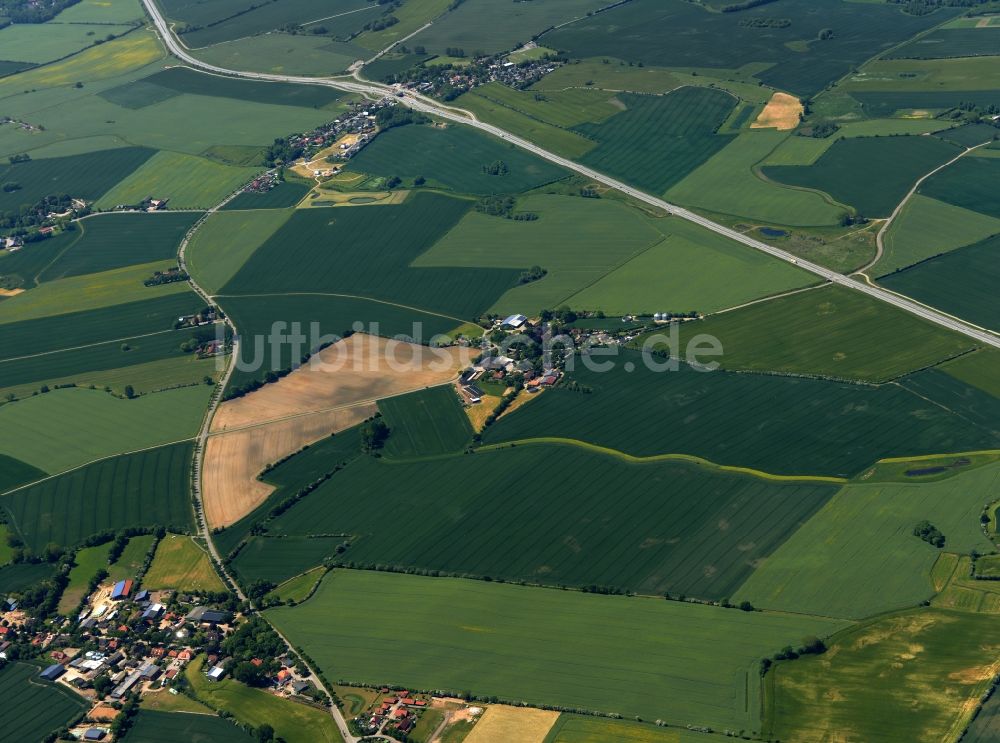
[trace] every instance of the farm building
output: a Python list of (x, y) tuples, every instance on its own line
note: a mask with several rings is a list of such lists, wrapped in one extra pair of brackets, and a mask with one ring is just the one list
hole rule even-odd
[(221, 665), (217, 665), (210, 669), (206, 674), (209, 680), (216, 681), (220, 681), (225, 675), (225, 669)]
[(99, 741), (103, 740), (107, 733), (103, 729), (97, 728), (91, 728), (86, 730), (84, 734), (83, 739), (87, 741)]
[(55, 681), (65, 673), (66, 669), (60, 664), (54, 664), (49, 666), (39, 674), (42, 679), (49, 681)]
[(126, 579), (116, 583), (112, 590), (110, 598), (113, 600), (122, 600), (129, 597), (133, 588), (133, 581), (130, 579)]
[(520, 329), (527, 321), (527, 317), (521, 314), (513, 314), (504, 319), (500, 326), (514, 329)]
[(232, 620), (232, 614), (227, 611), (212, 609), (205, 607), (196, 607), (186, 617), (187, 621), (203, 624), (225, 624)]

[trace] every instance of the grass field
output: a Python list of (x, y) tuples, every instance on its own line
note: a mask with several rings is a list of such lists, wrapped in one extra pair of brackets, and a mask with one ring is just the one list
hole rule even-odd
[(52, 577), (54, 571), (52, 564), (44, 563), (19, 563), (6, 565), (0, 568), (0, 591), (6, 592), (19, 592), (36, 585), (42, 581)]
[(367, 52), (358, 46), (336, 42), (322, 36), (270, 33), (233, 41), (197, 50), (195, 54), (200, 60), (225, 68), (270, 73), (326, 76), (342, 72), (354, 62), (368, 56)]
[(908, 269), (883, 277), (878, 281), (885, 287), (987, 328), (998, 329), (1000, 325), (996, 311), (995, 288), (1000, 277), (1000, 268), (995, 258), (1000, 245), (999, 235), (925, 261)]
[(646, 249), (661, 241), (671, 220), (649, 218), (638, 210), (611, 199), (597, 200), (545, 194), (526, 196), (517, 202), (516, 211), (532, 212), (540, 217), (534, 221), (506, 220), (471, 211), (428, 250), (414, 260), (414, 267), (486, 267), (522, 270), (533, 265), (540, 265), (548, 272), (543, 279), (516, 286), (503, 294), (491, 309), (499, 314), (517, 312), (531, 313), (563, 305), (574, 295)]
[(77, 238), (40, 275), (39, 280), (44, 282), (62, 278), (122, 268), (127, 266), (171, 259), (175, 256), (180, 242), (186, 232), (200, 215), (196, 213), (167, 213), (157, 214), (111, 214), (92, 217), (78, 223)]
[(130, 30), (130, 26), (126, 25), (73, 23), (50, 23), (40, 24), (14, 24), (0, 30), (0, 48), (5, 59), (42, 64), (64, 58), (92, 45), (98, 40), (104, 40), (109, 36), (118, 36)]
[(125, 23), (142, 18), (141, 4), (136, 0), (84, 0), (61, 11), (54, 19), (55, 23)]
[(888, 217), (918, 179), (957, 155), (961, 150), (954, 145), (934, 137), (860, 137), (838, 140), (812, 166), (779, 166), (765, 167), (763, 172), (766, 176), (782, 183), (826, 192), (839, 202), (853, 207), (867, 217)]
[(531, 86), (531, 90), (546, 92), (561, 91), (570, 88), (592, 87), (604, 90), (643, 93), (663, 94), (679, 86), (685, 76), (668, 69), (647, 65), (640, 68), (620, 60), (606, 57), (593, 58), (575, 59), (551, 73), (546, 75)]
[(31, 486), (0, 498), (0, 506), (6, 510), (13, 525), (37, 555), (51, 542), (65, 546), (73, 546), (92, 534), (110, 529), (115, 530), (128, 526), (173, 526), (179, 530), (191, 528), (193, 516), (189, 495), (189, 473), (191, 450), (190, 444), (181, 444), (105, 460)]
[[(123, 739), (127, 743), (173, 743), (179, 739), (193, 743), (250, 743), (256, 738), (232, 722), (218, 717), (213, 714), (194, 714), (179, 712), (168, 712), (144, 709), (139, 711), (132, 726)], [(167, 692), (161, 692), (158, 696), (167, 695)]]
[(882, 382), (934, 364), (968, 350), (975, 345), (965, 337), (929, 324), (903, 311), (884, 306), (857, 292), (841, 287), (825, 287), (775, 299), (682, 326), (682, 341), (704, 332), (717, 337), (725, 348), (720, 362), (724, 369), (815, 374), (838, 378)]
[[(519, 149), (467, 127), (455, 124), (444, 128), (422, 125), (393, 128), (382, 134), (351, 159), (349, 170), (377, 176), (397, 176), (409, 180), (423, 175), (431, 185), (439, 185), (457, 192), (484, 195), (521, 192), (565, 177), (567, 172)], [(503, 176), (486, 175), (482, 168), (503, 160), (509, 171)]]
[(354, 40), (358, 45), (373, 51), (380, 51), (399, 41), (427, 23), (438, 17), (450, 8), (450, 2), (446, 0), (410, 0), (393, 11), (393, 14), (399, 22), (379, 31), (365, 31)]
[(201, 225), (188, 245), (186, 256), (190, 271), (199, 284), (212, 293), (218, 292), (237, 272), (261, 245), (265, 243), (287, 220), (294, 213), (288, 209), (258, 209), (251, 211), (220, 211), (213, 214)]
[(701, 166), (668, 191), (667, 198), (673, 202), (717, 212), (795, 226), (837, 224), (843, 210), (825, 200), (821, 195), (808, 191), (792, 189), (762, 178), (755, 171), (755, 167), (785, 141), (806, 139), (799, 137), (789, 137), (786, 133), (774, 131), (757, 131), (742, 133)]
[(994, 192), (995, 183), (1000, 176), (1000, 159), (966, 157), (929, 179), (920, 187), (920, 193), (939, 200), (993, 217), (1000, 218), (1000, 208)]
[(267, 595), (275, 597), (282, 601), (299, 603), (309, 597), (318, 583), (325, 574), (326, 568), (318, 567), (285, 581)]
[(924, 519), (933, 522), (945, 535), (949, 552), (987, 551), (991, 547), (979, 528), (979, 513), (1000, 484), (1000, 469), (993, 463), (938, 482), (852, 484), (844, 488), (757, 569), (735, 595), (735, 600), (747, 600), (763, 608), (857, 619), (890, 610), (912, 607), (931, 597), (936, 590), (930, 573), (940, 551), (912, 535), (913, 526)]
[(391, 432), (385, 447), (385, 453), (394, 458), (404, 458), (419, 457), (459, 451), (470, 443), (473, 431), (453, 385), (445, 385), (382, 400), (378, 404), (383, 417)]
[(76, 695), (65, 687), (41, 681), (37, 677), (41, 667), (26, 663), (11, 663), (0, 669), (0, 695), (10, 707), (4, 714), (5, 735), (9, 735), (11, 740), (42, 740), (51, 732), (58, 730), (89, 706), (86, 700)]
[(2, 452), (54, 474), (103, 457), (190, 438), (197, 432), (212, 389), (202, 385), (142, 396), (132, 400), (118, 399), (102, 391), (85, 389), (56, 390), (0, 407), (0, 425), (7, 431), (18, 431), (18, 436), (6, 438), (2, 446)]
[[(702, 457), (716, 463), (755, 468), (767, 472), (792, 475), (854, 475), (879, 458), (996, 448), (996, 436), (935, 403), (893, 385), (876, 387), (801, 378), (723, 372), (699, 373), (682, 364), (678, 371), (648, 371), (639, 355), (626, 352), (613, 359), (615, 368), (601, 372), (579, 363), (569, 377), (594, 391), (588, 395), (556, 388), (491, 427), (483, 438), (488, 443), (523, 440), (543, 435), (581, 440), (641, 457), (674, 452)], [(635, 365), (631, 374), (624, 365), (630, 360)], [(830, 440), (842, 442), (831, 449)]]
[(579, 124), (575, 130), (598, 141), (599, 145), (580, 158), (581, 162), (607, 173), (624, 179), (653, 193), (660, 194), (679, 182), (727, 144), (729, 140), (717, 135), (716, 131), (727, 118), (738, 100), (726, 92), (704, 88), (683, 87), (663, 97), (626, 94), (618, 96), (627, 109), (598, 124)]
[(171, 589), (183, 591), (224, 591), (225, 587), (213, 569), (207, 553), (191, 537), (171, 534), (160, 541), (153, 561), (143, 580), (145, 586), (152, 589)]
[(286, 180), (265, 193), (249, 192), (244, 192), (226, 204), (223, 210), (276, 209), (281, 209), (294, 206), (299, 203), (311, 189), (312, 184), (297, 180), (293, 181)]
[(543, 743), (602, 743), (613, 740), (619, 743), (705, 743), (712, 739), (703, 734), (676, 727), (663, 728), (652, 725), (622, 720), (607, 720), (577, 715), (561, 714), (545, 738)]
[(834, 733), (846, 740), (954, 740), (968, 722), (973, 708), (999, 668), (992, 655), (982, 653), (984, 647), (995, 647), (1000, 641), (999, 629), (994, 617), (926, 609), (882, 618), (840, 635), (826, 654), (779, 664), (766, 681), (765, 709), (769, 722), (764, 732), (782, 740), (808, 742), (829, 740)]
[[(222, 3), (218, 13), (205, 22), (183, 34), (184, 42), (191, 47), (204, 47), (260, 34), (280, 28), (307, 23), (318, 19), (366, 8), (365, 0), (336, 0), (332, 2), (321, 0), (287, 0), (278, 7), (274, 7), (269, 4), (243, 3), (244, 7), (236, 13), (227, 12), (226, 3)], [(357, 21), (358, 28), (366, 21)], [(359, 18), (367, 14), (358, 14)]]
[(141, 568), (153, 545), (154, 534), (134, 536), (130, 538), (117, 561), (109, 567), (110, 580), (117, 581), (129, 578), (136, 579)]
[(884, 237), (884, 255), (869, 273), (874, 276), (883, 276), (930, 258), (980, 241), (993, 235), (1000, 234), (1000, 218), (979, 213), (916, 193), (906, 205)]
[[(5, 455), (0, 455), (0, 492), (4, 492), (10, 489), (35, 480), (45, 476), (45, 472), (40, 469)], [(6, 562), (9, 558), (9, 554), (2, 552), (5, 556), (1, 562)], [(0, 546), (0, 550), (5, 549)]]
[(345, 93), (326, 86), (307, 85), (251, 80), (208, 74), (186, 67), (173, 67), (156, 73), (141, 80), (147, 85), (155, 85), (175, 92), (207, 96), (214, 98), (231, 98), (237, 100), (280, 105), (299, 106), (311, 108), (323, 108), (343, 97)]
[(933, 32), (891, 51), (883, 59), (935, 59), (997, 55), (1000, 50), (1000, 31), (995, 28), (943, 28)]
[(129, 147), (65, 157), (34, 160), (26, 162), (0, 166), (0, 182), (17, 184), (19, 188), (9, 192), (4, 189), (0, 194), (0, 211), (16, 210), (22, 205), (35, 203), (45, 196), (56, 193), (67, 193), (74, 197), (94, 201), (100, 197), (118, 182), (139, 168), (154, 155), (154, 150), (144, 147)]
[(111, 542), (78, 550), (74, 558), (75, 565), (68, 574), (69, 582), (60, 598), (57, 609), (64, 616), (75, 610), (85, 595), (90, 581), (99, 571), (108, 569), (108, 556), (111, 546)]
[[(610, 94), (600, 90), (575, 88), (559, 91), (552, 91), (541, 94), (537, 91), (518, 90), (496, 82), (476, 87), (469, 95), (486, 99), (548, 124), (565, 129), (588, 123), (600, 123), (621, 112), (622, 104)], [(466, 96), (458, 102), (465, 102)]]
[[(361, 458), (270, 524), (275, 534), (350, 534), (352, 545), (338, 560), (366, 564), (381, 564), (557, 585), (606, 586), (658, 595), (667, 592), (719, 599), (731, 594), (748, 576), (756, 561), (767, 555), (831, 496), (836, 485), (813, 482), (775, 482), (674, 461), (634, 463), (587, 449), (549, 444), (442, 458), (405, 464)], [(401, 524), (385, 515), (399, 512), (415, 500), (421, 508)], [(610, 492), (632, 492), (628, 503), (607, 501)], [(513, 478), (507, 473), (534, 473)]]
[(246, 686), (232, 679), (224, 679), (218, 682), (209, 681), (202, 672), (205, 656), (199, 656), (185, 668), (184, 675), (197, 698), (214, 708), (225, 710), (240, 722), (257, 727), (265, 723), (272, 726), (276, 734), (290, 743), (338, 743), (342, 739), (328, 711), (275, 696), (264, 691)]
[(0, 567), (10, 562), (13, 555), (13, 549), (7, 541), (7, 537), (11, 533), (5, 524), (0, 524)]
[[(337, 571), (327, 575), (314, 597), (299, 607), (269, 610), (268, 617), (317, 661), (327, 677), (403, 684), (419, 688), (458, 689), (537, 703), (547, 703), (723, 727), (755, 728), (758, 658), (808, 634), (825, 635), (843, 625), (830, 620), (751, 613), (659, 600), (600, 596), (479, 582), (354, 571)], [(399, 615), (407, 617), (406, 637), (399, 637)], [(637, 684), (646, 692), (635, 694)]]
[(941, 367), (941, 370), (958, 379), (987, 393), (996, 398), (1000, 398), (1000, 377), (997, 372), (1000, 367), (1000, 353), (994, 349), (984, 349), (972, 354), (966, 355)]
[(170, 208), (179, 209), (204, 209), (215, 205), (259, 172), (260, 168), (246, 168), (220, 164), (204, 158), (178, 153), (161, 151), (148, 160), (145, 164), (106, 193), (97, 203), (98, 208), (112, 208), (119, 204), (136, 204), (148, 197), (166, 199)]
[(474, 318), (487, 309), (504, 291), (516, 283), (518, 271), (511, 269), (475, 269), (411, 268), (409, 264), (456, 224), (469, 208), (469, 202), (436, 194), (418, 193), (399, 205), (335, 210), (334, 214), (324, 209), (299, 210), (266, 241), (222, 289), (223, 294), (240, 294), (298, 292), (338, 293), (382, 300), (450, 315), (454, 318)]
[(278, 584), (317, 566), (326, 558), (333, 556), (338, 545), (345, 541), (339, 537), (327, 537), (307, 538), (290, 536), (269, 538), (257, 536), (251, 539), (233, 562), (233, 566), (241, 577), (248, 583), (257, 580), (264, 580)]

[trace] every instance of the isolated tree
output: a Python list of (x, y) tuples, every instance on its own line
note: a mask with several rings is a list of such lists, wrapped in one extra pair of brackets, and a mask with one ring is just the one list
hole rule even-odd
[(135, 397), (135, 393), (134, 389), (132, 385), (126, 385), (124, 389), (124, 393), (127, 399), (132, 399)]

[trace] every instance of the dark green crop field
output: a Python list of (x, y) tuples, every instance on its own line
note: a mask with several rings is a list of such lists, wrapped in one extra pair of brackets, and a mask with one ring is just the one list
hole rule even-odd
[(882, 118), (891, 116), (897, 111), (908, 109), (937, 110), (953, 108), (965, 102), (971, 102), (980, 107), (987, 108), (992, 105), (1000, 105), (1000, 90), (960, 91), (937, 91), (906, 90), (902, 91), (868, 92), (850, 91), (850, 95), (859, 102), (867, 115), (873, 118)]
[(934, 135), (964, 147), (972, 147), (988, 142), (996, 137), (1000, 136), (1000, 130), (988, 124), (980, 123), (976, 124), (968, 124), (938, 132)]
[(172, 526), (176, 532), (184, 532), (193, 526), (193, 513), (189, 492), (191, 443), (182, 443), (106, 459), (20, 490), (0, 498), (0, 507), (5, 510), (11, 523), (32, 551), (39, 554), (49, 542), (65, 546), (76, 545), (88, 536), (106, 530), (134, 526)]
[[(0, 360), (55, 351), (168, 330), (179, 316), (194, 314), (205, 306), (194, 292), (183, 292), (146, 300), (102, 308), (11, 323), (0, 324)], [(5, 386), (2, 371), (0, 371), (0, 386)]]
[(224, 210), (257, 209), (277, 209), (295, 206), (311, 189), (311, 185), (298, 181), (284, 181), (265, 193), (247, 192), (241, 193), (223, 207)]
[(74, 242), (78, 233), (74, 231), (64, 231), (58, 234), (30, 245), (30, 247), (16, 252), (0, 255), (0, 284), (5, 288), (30, 288), (36, 285), (38, 276), (50, 262), (57, 258), (59, 254)]
[(133, 265), (168, 259), (176, 255), (180, 241), (201, 214), (197, 212), (166, 212), (157, 214), (133, 213), (98, 215), (79, 222), (75, 240), (39, 277), (39, 281), (50, 281), (70, 276), (92, 273)]
[[(244, 0), (238, 3), (227, 2), (207, 4), (220, 6), (212, 12), (190, 8), (197, 3), (167, 2), (165, 9), (168, 16), (181, 18), (188, 21), (188, 31), (183, 34), (184, 42), (191, 47), (202, 47), (242, 38), (290, 25), (296, 25), (366, 7), (366, 0), (283, 0), (279, 3), (262, 3)], [(188, 20), (190, 18), (200, 18), (201, 22)]]
[[(544, 35), (538, 43), (566, 51), (573, 57), (611, 57), (663, 67), (738, 68), (750, 62), (773, 63), (756, 77), (769, 85), (804, 97), (817, 92), (874, 55), (946, 19), (954, 10), (919, 16), (904, 13), (896, 5), (826, 1), (820, 9), (813, 0), (782, 0), (779, 7), (768, 4), (734, 13), (714, 13), (684, 0), (635, 0)], [(786, 27), (755, 27), (741, 23), (757, 19), (786, 18), (792, 22)], [(829, 28), (834, 32), (831, 38), (819, 40), (820, 31)]]
[(920, 186), (920, 193), (955, 205), (1000, 218), (1000, 200), (997, 196), (997, 185), (1000, 181), (1000, 158), (966, 157), (931, 177)]
[(44, 477), (46, 473), (35, 467), (12, 457), (0, 454), (0, 493)]
[(947, 367), (926, 370), (904, 378), (901, 383), (907, 388), (926, 398), (931, 400), (996, 434), (1000, 434), (1000, 398), (958, 379), (947, 372)]
[(984, 327), (1000, 330), (1000, 316), (997, 311), (997, 288), (1000, 284), (1000, 262), (997, 257), (1000, 250), (1000, 234), (978, 243), (924, 261), (904, 270), (882, 277), (878, 282), (886, 287)]
[(665, 192), (730, 142), (730, 138), (715, 134), (738, 102), (734, 96), (723, 91), (696, 87), (684, 87), (665, 96), (626, 94), (618, 96), (628, 109), (598, 124), (588, 123), (574, 127), (577, 131), (601, 143), (581, 158), (584, 163), (658, 194)]
[(983, 704), (971, 725), (962, 739), (963, 743), (994, 743), (1000, 739), (1000, 696), (993, 693)]
[(39, 680), (37, 676), (42, 669), (35, 665), (24, 663), (11, 663), (0, 669), (0, 699), (4, 700), (3, 736), (8, 741), (41, 741), (51, 732), (58, 730), (90, 706), (87, 700), (74, 694), (68, 688)]
[(813, 166), (775, 166), (763, 168), (766, 176), (782, 183), (824, 191), (840, 202), (851, 206), (867, 217), (888, 217), (919, 178), (959, 154), (961, 150), (955, 145), (934, 137), (918, 136), (901, 136), (897, 137), (873, 137), (841, 139), (834, 143)]
[(334, 537), (307, 538), (291, 536), (283, 537), (267, 537), (255, 536), (243, 547), (232, 564), (239, 575), (246, 581), (263, 580), (278, 584), (319, 564), (326, 558), (334, 555), (337, 547), (345, 539)]
[(135, 718), (134, 723), (123, 739), (127, 743), (175, 743), (180, 740), (190, 743), (252, 743), (255, 738), (232, 722), (214, 715), (173, 712), (162, 712), (154, 710), (140, 710)]
[(33, 204), (48, 195), (67, 194), (73, 197), (94, 201), (135, 170), (154, 154), (155, 150), (144, 147), (128, 147), (70, 156), (35, 160), (0, 167), (0, 184), (15, 184), (19, 187), (15, 190), (0, 189), (0, 212), (16, 210), (21, 206)]
[[(288, 83), (250, 80), (208, 74), (184, 67), (175, 67), (155, 73), (142, 81), (176, 92), (278, 105), (289, 105), (313, 108), (321, 108), (343, 97), (344, 93), (328, 86), (316, 85), (300, 85)], [(283, 0), (280, 6), (287, 9), (288, 3)]]
[[(549, 436), (581, 440), (640, 456), (670, 453), (694, 454), (719, 464), (744, 466), (778, 474), (852, 476), (880, 458), (995, 448), (1000, 440), (966, 420), (892, 384), (876, 387), (812, 379), (719, 371), (703, 373), (681, 364), (680, 371), (656, 372), (646, 370), (638, 354), (626, 353), (619, 357), (615, 369), (603, 373), (585, 369), (580, 362), (570, 376), (593, 391), (590, 395), (559, 388), (541, 394), (539, 399), (497, 422), (483, 437), (487, 444)], [(635, 372), (625, 371), (626, 360), (635, 363)]]
[(221, 294), (301, 292), (336, 293), (375, 299), (470, 319), (479, 316), (507, 289), (515, 285), (520, 271), (509, 269), (443, 268), (411, 268), (409, 264), (456, 224), (471, 206), (468, 201), (431, 193), (414, 193), (401, 205), (329, 209), (321, 208), (298, 210), (248, 261), (224, 287)]
[(453, 386), (449, 384), (382, 400), (377, 405), (391, 431), (384, 452), (390, 456), (400, 458), (428, 456), (458, 451), (470, 443), (473, 431), (468, 418)]
[(985, 28), (950, 28), (940, 29), (900, 47), (885, 55), (885, 59), (932, 59), (994, 55), (1000, 55), (1000, 27), (989, 27)]
[(551, 444), (518, 447), (408, 463), (361, 457), (268, 526), (274, 534), (352, 534), (357, 537), (338, 560), (368, 565), (380, 564), (559, 585), (586, 586), (594, 584), (652, 594), (667, 592), (718, 599), (732, 594), (751, 572), (756, 561), (768, 555), (836, 491), (837, 485), (817, 482), (780, 482), (674, 461), (631, 463), (614, 456), (567, 445)]
[(16, 592), (21, 591), (39, 582), (52, 576), (54, 569), (52, 564), (45, 562), (39, 563), (22, 563), (10, 564), (0, 567), (0, 592)]
[[(394, 128), (380, 135), (351, 160), (349, 169), (377, 176), (398, 176), (408, 180), (422, 175), (430, 182), (458, 192), (485, 195), (500, 193), (517, 193), (566, 177), (568, 172), (513, 146), (464, 126), (452, 125), (445, 129), (411, 125)], [(489, 175), (482, 168), (503, 160), (509, 171), (504, 175)]]

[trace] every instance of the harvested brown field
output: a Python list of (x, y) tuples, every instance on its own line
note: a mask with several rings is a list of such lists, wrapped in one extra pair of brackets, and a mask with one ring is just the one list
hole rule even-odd
[(802, 103), (795, 97), (786, 93), (776, 92), (766, 105), (755, 121), (751, 124), (751, 128), (774, 128), (781, 131), (793, 129), (797, 127), (804, 109)]
[(25, 291), (23, 288), (9, 289), (0, 288), (0, 297), (11, 297), (19, 295)]
[(491, 743), (502, 740), (506, 743), (542, 743), (559, 716), (559, 712), (500, 705), (495, 705), (487, 708), (482, 717), (465, 739), (466, 743)]

